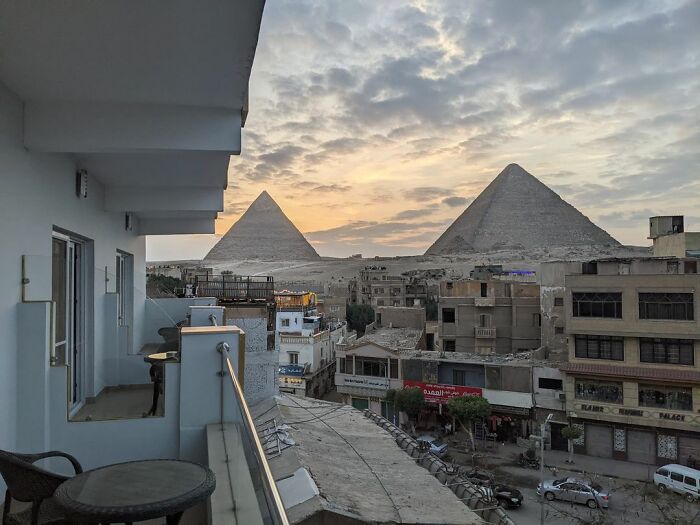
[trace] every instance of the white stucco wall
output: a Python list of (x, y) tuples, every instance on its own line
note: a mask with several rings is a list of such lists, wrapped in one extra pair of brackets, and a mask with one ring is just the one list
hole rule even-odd
[[(88, 199), (78, 199), (75, 194), (75, 162), (70, 156), (33, 153), (23, 147), (23, 114), (21, 101), (0, 83), (0, 240), (2, 244), (0, 251), (0, 378), (0, 448), (15, 449), (18, 445), (15, 432), (18, 410), (22, 410), (22, 401), (17, 395), (19, 382), (32, 381), (33, 377), (18, 377), (18, 305), (21, 300), (22, 255), (51, 258), (51, 231), (57, 227), (94, 241), (94, 260), (90, 262), (93, 277), (88, 306), (86, 349), (88, 367), (85, 395), (95, 395), (104, 387), (109, 376), (106, 371), (112, 350), (103, 344), (110, 339), (104, 336), (114, 328), (108, 325), (117, 320), (107, 316), (111, 303), (105, 290), (104, 269), (114, 277), (117, 248), (134, 256), (134, 318), (132, 350), (137, 351), (141, 348), (145, 302), (145, 239), (125, 230), (123, 213), (108, 213), (104, 211), (104, 188), (94, 177), (88, 177)], [(50, 275), (44, 284), (46, 289), (33, 291), (50, 300)], [(114, 291), (115, 280), (111, 279), (107, 291)], [(143, 382), (148, 382), (147, 369)]]

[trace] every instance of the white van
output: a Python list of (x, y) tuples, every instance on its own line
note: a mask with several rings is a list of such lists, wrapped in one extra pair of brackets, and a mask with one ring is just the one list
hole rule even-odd
[(653, 481), (660, 493), (669, 489), (684, 496), (690, 502), (700, 499), (700, 471), (698, 470), (677, 464), (670, 464), (659, 468), (654, 474)]

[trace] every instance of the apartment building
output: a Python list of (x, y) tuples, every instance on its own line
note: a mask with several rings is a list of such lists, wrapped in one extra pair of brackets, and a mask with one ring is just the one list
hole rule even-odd
[(448, 280), (440, 282), (438, 313), (438, 338), (444, 352), (461, 352), (487, 354), (496, 353), (500, 354), (513, 353), (535, 349), (540, 346), (540, 326), (541, 322), (539, 290), (539, 285), (532, 283), (507, 282), (492, 280)]
[(604, 259), (581, 264), (579, 272), (569, 270), (565, 278), (564, 314), (568, 345), (568, 363), (562, 363), (561, 368), (566, 374), (565, 383), (566, 409), (572, 422), (585, 431), (576, 443), (577, 449), (591, 455), (652, 464), (685, 461), (689, 455), (700, 456), (700, 330), (697, 292), (700, 287), (700, 277), (697, 273), (697, 259), (666, 258)]
[(336, 346), (348, 338), (347, 325), (344, 320), (328, 319), (318, 312), (315, 293), (309, 292), (284, 292), (275, 294), (275, 300), (277, 307), (277, 337), (279, 352), (279, 387), (281, 391), (299, 395), (319, 398), (334, 386)]
[(349, 286), (350, 294), (350, 303), (355, 304), (367, 304), (373, 306), (424, 306), (428, 300), (429, 294), (429, 287), (426, 281), (421, 279), (390, 275), (388, 269), (383, 266), (368, 266), (359, 271), (359, 278), (352, 281)]

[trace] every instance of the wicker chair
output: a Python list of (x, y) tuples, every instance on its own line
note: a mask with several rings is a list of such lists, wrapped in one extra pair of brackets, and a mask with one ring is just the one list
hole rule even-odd
[[(33, 525), (44, 524), (70, 523), (53, 501), (52, 496), (59, 485), (69, 478), (43, 469), (32, 464), (41, 459), (55, 457), (64, 457), (72, 464), (76, 474), (81, 473), (82, 468), (79, 462), (72, 456), (62, 452), (54, 451), (36, 454), (19, 454), (0, 450), (0, 472), (7, 486), (3, 512), (2, 525), (15, 524), (29, 524)], [(12, 499), (23, 502), (31, 503), (31, 507), (10, 514)]]

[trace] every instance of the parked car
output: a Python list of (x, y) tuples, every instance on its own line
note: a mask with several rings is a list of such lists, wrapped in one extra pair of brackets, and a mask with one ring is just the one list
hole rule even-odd
[(430, 452), (437, 456), (441, 458), (447, 455), (448, 445), (440, 439), (440, 438), (428, 435), (421, 435), (416, 438), (416, 442), (417, 441), (424, 444), (424, 446), (428, 447)]
[(695, 469), (677, 464), (671, 464), (660, 467), (654, 474), (653, 481), (659, 491), (664, 493), (667, 489), (682, 495), (690, 502), (700, 499), (700, 471)]
[(597, 482), (577, 478), (569, 477), (556, 480), (547, 480), (542, 484), (538, 484), (537, 491), (538, 496), (544, 496), (549, 502), (555, 499), (574, 502), (587, 505), (590, 508), (608, 508), (609, 504), (609, 493), (602, 488)]
[(471, 483), (478, 486), (483, 494), (488, 498), (494, 498), (500, 506), (510, 508), (516, 508), (522, 505), (523, 499), (522, 493), (519, 490), (505, 484), (495, 482), (490, 473), (477, 469), (473, 469), (463, 474)]

